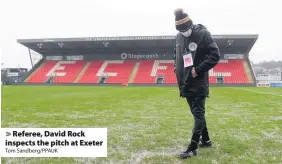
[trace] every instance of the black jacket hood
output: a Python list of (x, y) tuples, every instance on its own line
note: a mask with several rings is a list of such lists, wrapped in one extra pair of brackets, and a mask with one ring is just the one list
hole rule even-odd
[(192, 27), (193, 32), (198, 32), (202, 30), (207, 30), (207, 29), (204, 25), (200, 24), (197, 24), (193, 25), (193, 29)]

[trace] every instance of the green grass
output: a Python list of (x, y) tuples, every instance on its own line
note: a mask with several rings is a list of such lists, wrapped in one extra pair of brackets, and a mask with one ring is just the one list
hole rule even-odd
[(176, 163), (221, 164), (236, 163), (240, 164), (253, 163), (282, 163), (282, 88), (224, 88), (217, 87), (211, 88), (211, 96), (207, 101), (207, 122), (211, 138), (214, 143), (214, 148), (200, 149), (199, 155), (190, 159), (182, 160), (178, 158), (178, 154), (186, 149), (190, 139), (193, 122), (192, 116), (184, 99), (178, 97), (179, 93), (176, 87), (86, 87), (40, 86), (2, 86), (2, 127), (18, 128), (55, 127), (61, 128), (66, 127), (108, 127), (108, 158), (1, 158), (2, 163), (45, 164), (53, 163), (57, 164), (64, 163), (68, 164), (77, 163), (100, 163), (165, 163), (172, 164)]

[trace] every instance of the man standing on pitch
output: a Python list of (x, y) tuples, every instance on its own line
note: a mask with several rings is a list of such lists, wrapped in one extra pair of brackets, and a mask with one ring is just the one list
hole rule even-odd
[(198, 146), (203, 147), (207, 147), (212, 146), (209, 136), (205, 118), (205, 103), (206, 99), (209, 95), (209, 78), (208, 71), (214, 67), (219, 61), (220, 55), (218, 47), (216, 43), (213, 39), (210, 33), (205, 26), (198, 24), (194, 24), (187, 14), (181, 9), (176, 9), (174, 13), (175, 15), (175, 25), (178, 32), (176, 39), (176, 43), (174, 59), (174, 67), (180, 93), (180, 97), (186, 98), (186, 99), (194, 118), (194, 123), (193, 134), (189, 145), (186, 151), (180, 154), (180, 158), (187, 158), (196, 155), (198, 150)]

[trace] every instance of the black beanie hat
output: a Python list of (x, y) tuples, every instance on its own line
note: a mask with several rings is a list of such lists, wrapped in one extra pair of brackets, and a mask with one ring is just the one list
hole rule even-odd
[(179, 8), (180, 9), (176, 9), (174, 12), (175, 16), (175, 21), (176, 29), (179, 31), (185, 31), (192, 27), (193, 23), (191, 19), (189, 17), (187, 13), (184, 13), (183, 9)]

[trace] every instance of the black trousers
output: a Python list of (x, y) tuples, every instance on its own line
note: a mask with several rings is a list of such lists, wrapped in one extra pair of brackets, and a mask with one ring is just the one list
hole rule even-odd
[(194, 120), (194, 124), (192, 140), (193, 141), (197, 143), (198, 143), (201, 136), (203, 141), (207, 141), (210, 140), (206, 123), (205, 114), (205, 107), (206, 97), (196, 96), (198, 97), (186, 97), (187, 103), (188, 103), (192, 114), (193, 114)]

